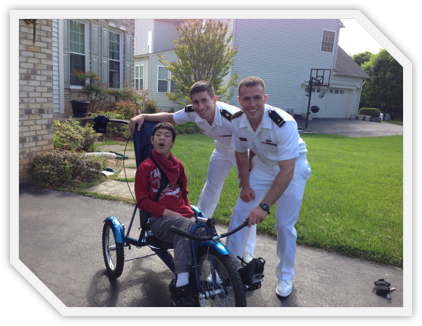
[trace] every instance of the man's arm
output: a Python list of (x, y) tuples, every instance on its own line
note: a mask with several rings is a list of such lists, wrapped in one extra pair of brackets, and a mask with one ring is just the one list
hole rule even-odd
[(249, 184), (249, 159), (247, 151), (242, 153), (235, 151), (235, 155), (238, 169), (240, 182), (239, 183), (239, 187), (241, 188), (240, 197), (243, 201), (248, 202), (255, 199), (255, 193), (251, 188)]
[[(267, 204), (270, 207), (277, 201), (286, 189), (290, 183), (293, 178), (296, 158), (292, 159), (278, 162), (280, 169), (280, 171), (276, 177), (273, 184), (271, 188), (267, 194), (262, 201), (262, 202)], [(268, 214), (260, 206), (256, 206), (250, 213), (246, 219), (248, 219), (248, 226), (260, 223), (265, 219)]]
[(176, 124), (173, 118), (173, 113), (161, 112), (163, 113), (149, 114), (141, 114), (132, 118), (129, 122), (129, 127), (132, 134), (134, 134), (136, 124), (138, 124), (138, 130), (139, 132), (141, 128), (144, 121), (161, 122), (167, 122), (173, 125), (177, 125)]

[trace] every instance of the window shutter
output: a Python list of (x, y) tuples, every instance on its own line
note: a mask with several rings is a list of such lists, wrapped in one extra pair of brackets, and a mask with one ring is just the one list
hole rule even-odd
[(70, 54), (69, 50), (70, 46), (69, 33), (69, 23), (70, 23), (68, 19), (63, 19), (63, 70), (64, 84), (64, 88), (70, 88)]
[(101, 69), (102, 75), (101, 73), (102, 82), (105, 83), (109, 83), (109, 37), (110, 33), (108, 28), (103, 27), (102, 30), (102, 58)]
[(99, 45), (100, 30), (98, 25), (92, 24), (91, 27), (91, 72), (96, 73), (98, 77), (99, 75), (100, 77), (100, 66), (99, 59), (100, 61), (99, 54), (100, 50)]
[(125, 58), (124, 62), (125, 64), (125, 76), (124, 80), (125, 84), (126, 84), (131, 87), (132, 85), (132, 55), (133, 57), (132, 41), (133, 37), (130, 35), (126, 35), (125, 40)]

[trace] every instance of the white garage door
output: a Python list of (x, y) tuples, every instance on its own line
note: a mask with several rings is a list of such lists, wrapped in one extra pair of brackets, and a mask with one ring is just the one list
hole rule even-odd
[[(315, 105), (319, 107), (320, 109), (316, 116), (323, 118), (349, 118), (348, 114), (349, 108), (351, 101), (352, 95), (352, 91), (347, 89), (335, 88), (329, 88), (326, 94), (323, 98), (319, 98), (320, 91), (317, 87), (312, 93), (310, 108)], [(303, 112), (307, 112), (308, 100), (309, 98), (305, 96)]]

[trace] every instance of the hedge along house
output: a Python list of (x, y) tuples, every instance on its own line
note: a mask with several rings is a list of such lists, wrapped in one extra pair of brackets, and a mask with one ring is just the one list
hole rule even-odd
[[(239, 77), (238, 82), (245, 77), (253, 75), (261, 77), (265, 81), (268, 95), (267, 103), (281, 108), (293, 114), (306, 113), (308, 104), (307, 88), (312, 68), (331, 69), (330, 86), (325, 97), (312, 96), (310, 104), (321, 107), (316, 116), (327, 118), (353, 118), (358, 110), (362, 86), (368, 76), (338, 45), (340, 29), (345, 27), (339, 19), (232, 19), (229, 24), (229, 34), (233, 32), (233, 39), (229, 46), (237, 46), (238, 50), (228, 78), (237, 71)], [(134, 85), (149, 90), (152, 97), (156, 99), (160, 108), (164, 111), (181, 109), (174, 103), (166, 99), (165, 92), (172, 89), (171, 82), (165, 80), (171, 76), (158, 60), (159, 54), (168, 62), (176, 60), (174, 52), (174, 41), (178, 36), (175, 27), (182, 22), (176, 19), (166, 20), (144, 19), (135, 19), (135, 76)], [(234, 95), (228, 103), (240, 107), (237, 98), (237, 90)], [(313, 87), (313, 92), (320, 93), (320, 87)]]
[(134, 27), (135, 23), (133, 19), (96, 19), (90, 20), (68, 19), (38, 19), (36, 24), (34, 33), (33, 24), (21, 18), (19, 24), (19, 125), (19, 182), (29, 180), (33, 159), (45, 152), (54, 150), (54, 132), (53, 125), (54, 113), (61, 113), (72, 114), (71, 106), (69, 101), (76, 98), (82, 87), (79, 81), (72, 74), (74, 69), (96, 72), (103, 82), (111, 84), (116, 88), (122, 88), (125, 81), (132, 86), (133, 74), (133, 49)]

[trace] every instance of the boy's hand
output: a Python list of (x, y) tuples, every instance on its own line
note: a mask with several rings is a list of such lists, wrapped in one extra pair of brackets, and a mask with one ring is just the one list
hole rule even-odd
[(181, 213), (174, 212), (168, 209), (165, 209), (162, 216), (164, 217), (179, 216), (184, 216), (180, 214)]

